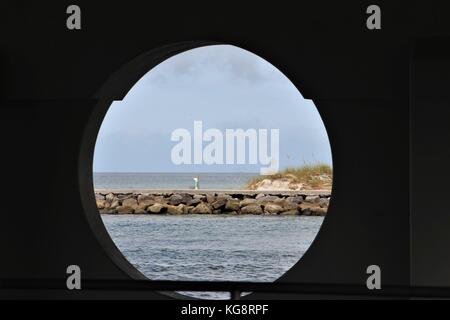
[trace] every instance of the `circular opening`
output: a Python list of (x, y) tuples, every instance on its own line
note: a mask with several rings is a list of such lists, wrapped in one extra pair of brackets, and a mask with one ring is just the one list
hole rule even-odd
[[(277, 279), (299, 261), (314, 240), (326, 214), (331, 195), (332, 175), (330, 146), (325, 127), (313, 102), (305, 99), (287, 77), (267, 61), (243, 49), (229, 45), (211, 45), (182, 52), (165, 60), (145, 74), (130, 90), (123, 100), (113, 102), (106, 113), (95, 144), (93, 174), (96, 204), (108, 233), (123, 255), (147, 278), (162, 280), (186, 280), (270, 282)], [(188, 292), (188, 296), (213, 299), (229, 298), (227, 293), (210, 293)]]

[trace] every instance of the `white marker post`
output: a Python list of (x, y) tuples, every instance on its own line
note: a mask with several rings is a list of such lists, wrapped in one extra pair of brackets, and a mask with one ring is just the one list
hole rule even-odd
[(199, 189), (199, 177), (195, 177), (193, 178), (194, 182), (194, 189), (197, 190)]

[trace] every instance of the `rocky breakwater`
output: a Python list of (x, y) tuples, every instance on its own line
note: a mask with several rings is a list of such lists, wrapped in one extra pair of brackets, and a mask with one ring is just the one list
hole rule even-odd
[(171, 214), (175, 215), (188, 214), (220, 214), (243, 215), (247, 214), (260, 215), (291, 215), (324, 216), (327, 211), (330, 199), (330, 192), (310, 194), (306, 192), (300, 193), (279, 193), (226, 192), (150, 192), (130, 192), (96, 191), (95, 195), (97, 206), (101, 214)]

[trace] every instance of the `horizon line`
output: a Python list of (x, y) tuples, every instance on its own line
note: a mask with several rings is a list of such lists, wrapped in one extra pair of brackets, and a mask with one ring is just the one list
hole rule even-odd
[(260, 173), (256, 171), (254, 172), (244, 172), (240, 171), (232, 172), (166, 172), (138, 171), (93, 171), (94, 174), (99, 173), (151, 173), (178, 174), (182, 173), (191, 174), (189, 173), (195, 174), (214, 173), (239, 173), (239, 174), (243, 173), (260, 174)]

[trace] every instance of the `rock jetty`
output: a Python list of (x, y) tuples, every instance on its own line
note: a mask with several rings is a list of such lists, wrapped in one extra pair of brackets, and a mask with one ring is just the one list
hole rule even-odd
[(330, 200), (330, 192), (317, 192), (311, 193), (305, 192), (291, 193), (274, 192), (247, 192), (221, 191), (215, 192), (211, 191), (155, 192), (98, 190), (95, 194), (96, 203), (101, 214), (167, 214), (171, 215), (194, 214), (219, 214), (242, 215), (291, 215), (322, 216), (326, 214)]

